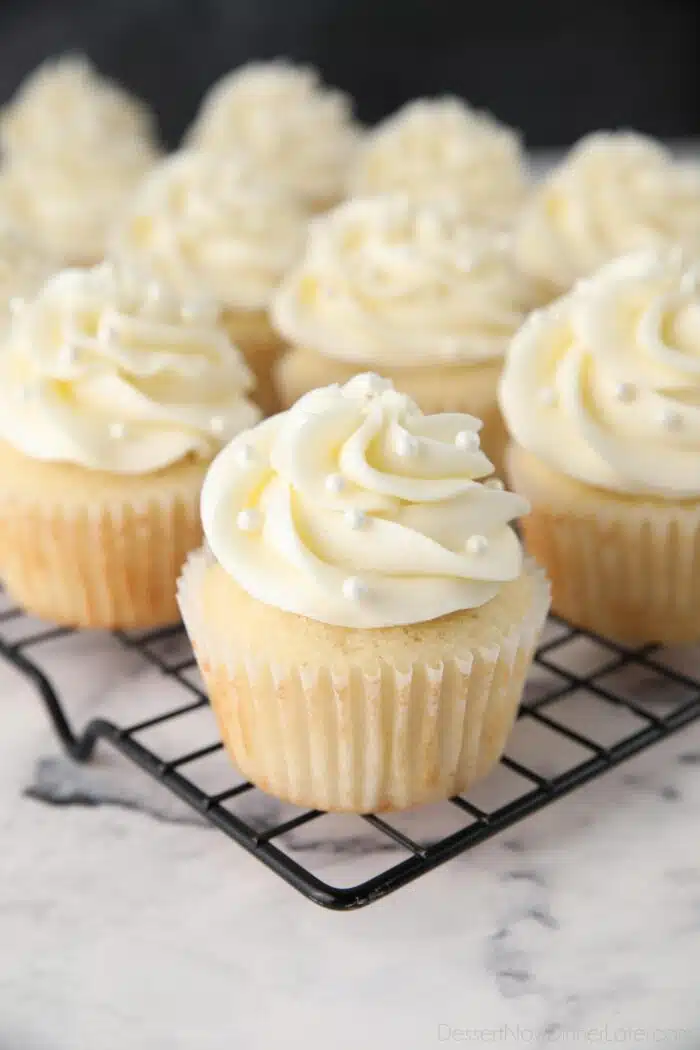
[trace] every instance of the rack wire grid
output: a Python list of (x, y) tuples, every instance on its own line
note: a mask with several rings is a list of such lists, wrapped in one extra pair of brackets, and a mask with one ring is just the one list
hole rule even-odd
[[(70, 629), (40, 624), (6, 603), (0, 614), (0, 655), (34, 683), (65, 750), (80, 763), (89, 759), (98, 741), (112, 746), (312, 901), (331, 909), (349, 910), (370, 904), (527, 817), (700, 717), (700, 649), (627, 648), (571, 627), (554, 617), (548, 621), (528, 683), (516, 727), (498, 769), (466, 797), (455, 797), (440, 805), (403, 813), (358, 816), (336, 815), (274, 803), (266, 817), (255, 816), (254, 796), (272, 804), (254, 785), (239, 779), (228, 761), (220, 763), (226, 785), (212, 792), (194, 772), (223, 752), (211, 717), (208, 738), (200, 747), (164, 754), (144, 741), (153, 729), (177, 724), (209, 706), (182, 625), (146, 632), (113, 632), (118, 643), (158, 669), (172, 688), (172, 703), (139, 721), (123, 725), (101, 717), (90, 721), (77, 733), (62, 699), (41, 662), (41, 649), (74, 634)], [(333, 884), (311, 870), (312, 842), (302, 834), (312, 828), (316, 843), (333, 842), (331, 852), (341, 856), (344, 835), (381, 868), (360, 882)], [(195, 742), (187, 730), (178, 742)], [(363, 821), (363, 833), (358, 836), (356, 821)]]

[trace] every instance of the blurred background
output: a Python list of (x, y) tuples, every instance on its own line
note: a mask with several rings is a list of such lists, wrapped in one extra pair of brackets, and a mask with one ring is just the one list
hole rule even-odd
[(156, 107), (167, 144), (175, 146), (206, 88), (223, 73), (244, 61), (283, 56), (317, 65), (326, 79), (355, 95), (359, 118), (371, 123), (413, 96), (449, 92), (463, 95), (473, 104), (493, 110), (503, 120), (523, 129), (530, 147), (557, 148), (596, 128), (632, 127), (671, 140), (700, 134), (700, 3), (696, 0), (335, 0), (0, 0), (0, 98), (6, 100), (24, 75), (46, 56), (68, 50), (84, 50), (103, 72), (118, 78)]

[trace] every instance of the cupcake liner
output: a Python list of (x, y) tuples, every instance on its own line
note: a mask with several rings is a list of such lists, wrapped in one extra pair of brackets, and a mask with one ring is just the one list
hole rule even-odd
[(482, 420), (481, 443), (497, 474), (502, 471), (508, 437), (498, 404), (497, 393), (502, 364), (500, 360), (471, 365), (439, 364), (410, 368), (391, 368), (369, 363), (365, 366), (340, 361), (300, 348), (292, 348), (275, 367), (274, 378), (281, 407), (288, 408), (304, 394), (320, 386), (346, 382), (358, 373), (370, 369), (391, 380), (397, 390), (413, 399), (424, 413), (457, 412), (468, 413)]
[(131, 505), (117, 501), (91, 502), (82, 507), (71, 503), (46, 504), (26, 501), (0, 493), (0, 575), (9, 594), (17, 603), (36, 616), (70, 626), (93, 628), (149, 628), (177, 622), (179, 616), (175, 593), (177, 576), (188, 553), (202, 542), (199, 512), (199, 486), (190, 486), (191, 491), (159, 490), (155, 482), (152, 495)]
[(522, 520), (525, 543), (530, 553), (545, 567), (552, 581), (552, 610), (572, 624), (627, 644), (670, 644), (700, 641), (700, 503), (633, 500), (574, 483), (542, 468), (519, 449), (511, 449), (508, 458), (508, 471), (513, 487), (531, 501), (531, 513)]
[(403, 669), (382, 658), (372, 670), (351, 664), (342, 668), (276, 665), (263, 660), (251, 650), (236, 648), (235, 634), (223, 624), (208, 622), (202, 603), (203, 581), (213, 559), (202, 549), (189, 557), (179, 583), (179, 604), (226, 748), (238, 769), (262, 790), (297, 805), (335, 811), (374, 812), (403, 809), (461, 793), (489, 770), (501, 755), (514, 720), (533, 651), (549, 605), (549, 592), (543, 574), (531, 565), (532, 591), (525, 614), (503, 631), (495, 622), (483, 644), (434, 664), (412, 662)]

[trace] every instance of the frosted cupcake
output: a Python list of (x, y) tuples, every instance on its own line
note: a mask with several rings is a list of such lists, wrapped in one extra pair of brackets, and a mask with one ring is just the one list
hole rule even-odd
[(490, 115), (473, 109), (459, 98), (446, 97), (411, 101), (366, 136), (350, 176), (349, 189), (352, 196), (368, 196), (389, 193), (404, 193), (417, 202), (449, 200), (459, 208), (463, 218), (472, 223), (509, 229), (527, 196), (529, 182), (519, 135)]
[(190, 557), (180, 582), (179, 601), (225, 744), (239, 769), (262, 789), (302, 806), (363, 812), (405, 808), (460, 793), (490, 769), (501, 754), (516, 713), (526, 672), (548, 605), (548, 588), (541, 573), (525, 561), (509, 521), (528, 510), (524, 500), (484, 480), (493, 468), (478, 447), (478, 421), (464, 414), (426, 415), (378, 376), (360, 375), (347, 384), (314, 391), (296, 405), (235, 439), (212, 464), (203, 489), (202, 514), (208, 549)]
[(148, 627), (176, 620), (175, 581), (186, 554), (200, 543), (199, 494), (208, 462), (231, 437), (256, 421), (260, 413), (245, 397), (253, 377), (217, 322), (217, 308), (176, 299), (160, 285), (147, 286), (104, 265), (91, 270), (64, 271), (51, 278), (32, 301), (15, 315), (0, 361), (0, 574), (10, 594), (31, 613), (68, 625), (95, 627)]
[(279, 61), (246, 64), (220, 79), (205, 96), (198, 115), (186, 138), (187, 146), (220, 155), (241, 155), (265, 178), (273, 178), (286, 190), (298, 196), (313, 210), (323, 211), (343, 196), (348, 167), (357, 144), (358, 128), (353, 121), (351, 100), (342, 92), (325, 86), (314, 69)]
[(507, 460), (512, 485), (532, 503), (532, 512), (523, 522), (528, 547), (553, 578), (553, 610), (577, 625), (628, 643), (700, 641), (700, 292), (700, 264), (689, 265), (674, 251), (633, 255), (609, 264), (584, 285), (531, 319), (512, 342), (502, 382), (500, 402), (514, 441)]
[(382, 372), (426, 411), (467, 411), (483, 420), (485, 452), (499, 468), (505, 436), (497, 404), (497, 385), (506, 346), (536, 300), (536, 288), (515, 267), (508, 237), (466, 227), (447, 206), (415, 205), (402, 197), (349, 201), (314, 222), (303, 261), (285, 278), (274, 300), (272, 312), (277, 329), (293, 348), (277, 367), (277, 387), (285, 408), (310, 389), (332, 382), (343, 382), (369, 366)]
[(584, 137), (534, 192), (519, 221), (515, 243), (517, 259), (525, 271), (548, 285), (550, 298), (570, 289), (577, 280), (590, 275), (605, 263), (628, 252), (679, 244), (693, 251), (700, 251), (700, 170), (679, 164), (659, 142), (632, 132), (602, 132)]
[(235, 162), (200, 153), (175, 154), (156, 169), (139, 190), (111, 239), (113, 255), (141, 272), (166, 281), (183, 294), (202, 294), (220, 301), (224, 310), (222, 319), (234, 341), (246, 357), (257, 378), (256, 399), (267, 412), (276, 408), (270, 370), (283, 344), (268, 321), (267, 307), (283, 275), (301, 253), (309, 216), (296, 199)]
[(57, 268), (57, 263), (43, 252), (18, 229), (6, 223), (0, 217), (0, 342), (5, 338), (13, 313), (20, 309), (26, 299), (33, 296), (44, 282)]
[(115, 84), (99, 75), (86, 59), (68, 56), (42, 64), (25, 82), (0, 116), (0, 137), (5, 163), (4, 182), (14, 204), (14, 217), (44, 249), (67, 263), (88, 264), (103, 258), (108, 227), (158, 155), (153, 122), (145, 106)]

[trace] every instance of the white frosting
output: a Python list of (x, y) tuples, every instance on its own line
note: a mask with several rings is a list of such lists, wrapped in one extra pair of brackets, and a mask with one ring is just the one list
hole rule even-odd
[(51, 156), (69, 149), (73, 151), (99, 143), (109, 148), (140, 141), (155, 144), (155, 123), (146, 105), (112, 81), (100, 76), (85, 56), (66, 55), (42, 63), (22, 84), (13, 98), (0, 113), (0, 143), (6, 159), (14, 159), (15, 155)]
[(30, 235), (49, 251), (68, 259), (89, 261), (103, 256), (108, 228), (130, 194), (158, 157), (151, 118), (144, 106), (117, 85), (99, 76), (85, 59), (69, 57), (45, 63), (26, 81), (0, 118), (0, 136), (6, 161), (5, 190), (13, 200), (14, 218), (28, 229)]
[(329, 624), (358, 628), (373, 628), (422, 622), (485, 604), (497, 594), (502, 583), (516, 578), (522, 570), (522, 550), (509, 522), (529, 509), (524, 499), (478, 480), (491, 473), (493, 467), (479, 448), (477, 419), (463, 414), (423, 415), (413, 402), (396, 392), (389, 382), (370, 374), (357, 376), (343, 387), (331, 386), (305, 395), (294, 407), (236, 438), (212, 463), (202, 491), (202, 517), (206, 539), (217, 561), (251, 596), (267, 604)]
[(457, 97), (413, 100), (366, 136), (350, 179), (350, 190), (354, 196), (402, 192), (419, 201), (449, 199), (455, 202), (465, 219), (480, 224), (509, 226), (524, 201), (529, 186), (521, 143), (518, 134), (486, 113), (474, 110)]
[(313, 222), (305, 257), (283, 282), (273, 302), (273, 318), (280, 333), (292, 343), (344, 361), (396, 367), (437, 363), (477, 362), (499, 357), (535, 301), (535, 289), (515, 267), (508, 236), (465, 226), (447, 206), (418, 205), (398, 196), (351, 200)]
[(679, 164), (661, 144), (638, 134), (626, 132), (609, 133), (602, 132), (585, 137), (536, 190), (521, 217), (516, 236), (516, 254), (523, 267), (533, 275), (566, 290), (580, 277), (589, 275), (609, 260), (629, 252), (679, 243), (692, 251), (700, 251), (700, 170)]
[(230, 438), (259, 419), (259, 411), (243, 397), (252, 385), (252, 377), (242, 358), (217, 322), (218, 309), (205, 301), (183, 302), (158, 285), (146, 285), (104, 264), (91, 270), (66, 270), (51, 278), (33, 301), (15, 315), (0, 363), (0, 437), (28, 456), (47, 461), (63, 461), (110, 472), (143, 474), (165, 467), (190, 454), (210, 459)]
[(502, 379), (500, 397), (505, 420), (516, 442), (555, 469), (575, 479), (615, 492), (671, 498), (700, 498), (700, 262), (689, 264), (678, 250), (634, 254), (609, 264), (569, 295), (531, 317), (512, 342)]
[(182, 152), (163, 162), (143, 184), (114, 233), (113, 253), (128, 264), (165, 281), (184, 293), (196, 291), (211, 295), (227, 307), (246, 310), (265, 309), (282, 276), (301, 253), (309, 217), (297, 199), (260, 178), (242, 164), (203, 153)]
[(28, 297), (32, 297), (44, 282), (56, 268), (56, 262), (43, 252), (19, 230), (4, 223), (0, 218), (0, 335), (4, 336), (12, 314), (17, 311)]
[(325, 87), (314, 69), (279, 61), (246, 64), (218, 81), (205, 97), (199, 114), (187, 137), (188, 146), (217, 153), (244, 155), (263, 175), (274, 178), (289, 190), (313, 202), (331, 200), (341, 196), (348, 164), (356, 146), (358, 131), (353, 123), (351, 100), (343, 92)]

